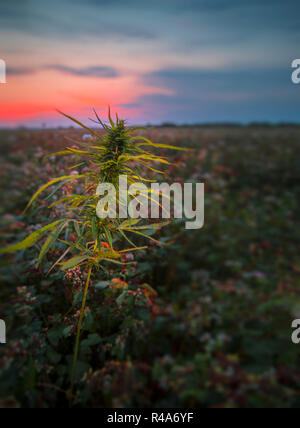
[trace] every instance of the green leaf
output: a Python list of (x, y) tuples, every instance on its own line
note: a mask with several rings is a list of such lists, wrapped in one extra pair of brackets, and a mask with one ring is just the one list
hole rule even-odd
[(82, 349), (88, 347), (98, 345), (100, 342), (101, 344), (101, 337), (96, 333), (92, 333), (94, 334), (89, 334), (88, 338), (82, 341), (81, 346)]
[(103, 290), (107, 288), (108, 286), (109, 288), (110, 282), (108, 281), (99, 281), (99, 282), (95, 284), (95, 288), (101, 290)]
[(80, 228), (78, 222), (76, 221), (74, 221), (74, 225), (75, 229), (76, 232), (79, 237), (81, 236)]
[(57, 178), (54, 179), (50, 181), (44, 185), (34, 194), (29, 202), (26, 207), (24, 212), (26, 212), (30, 206), (31, 206), (34, 201), (39, 195), (39, 194), (47, 188), (56, 183), (64, 180), (69, 181), (76, 180), (80, 178), (85, 177), (84, 175), (74, 175), (70, 176), (64, 176)]
[(54, 228), (58, 225), (62, 223), (64, 220), (59, 220), (44, 227), (34, 232), (22, 241), (16, 244), (15, 244), (3, 249), (0, 249), (0, 253), (11, 253), (26, 249), (27, 248), (31, 247), (48, 231)]
[(55, 193), (62, 187), (63, 187), (64, 183), (65, 182), (60, 182), (53, 190), (45, 199), (45, 201), (46, 201), (50, 200)]
[(134, 247), (136, 247), (136, 246), (126, 235), (120, 228), (119, 231), (121, 235), (128, 243)]
[(121, 257), (119, 253), (113, 250), (106, 250), (102, 251), (98, 251), (96, 255), (93, 259), (96, 263), (104, 259), (116, 259)]
[(81, 122), (74, 118), (58, 110), (58, 112), (67, 118), (71, 120), (77, 124), (81, 127), (85, 129), (90, 133), (96, 137), (99, 138), (101, 137), (91, 129), (83, 124)]
[(130, 218), (128, 219), (123, 222), (122, 222), (120, 226), (124, 227), (133, 226), (137, 224), (142, 220), (140, 219), (134, 219)]
[(119, 261), (113, 259), (107, 258), (103, 258), (102, 261), (105, 261), (119, 265), (123, 265), (122, 266), (130, 264), (130, 263), (119, 262)]
[(107, 240), (111, 248), (112, 250), (113, 248), (113, 246), (112, 237), (110, 232), (104, 225), (103, 228), (104, 229)]
[(86, 256), (76, 256), (67, 261), (68, 262), (63, 263), (62, 268), (64, 271), (67, 270), (71, 269), (76, 266), (77, 266), (83, 262), (83, 261), (88, 260), (88, 257)]
[(91, 225), (92, 229), (92, 233), (93, 239), (96, 243), (98, 236), (98, 232), (97, 221), (95, 217), (93, 217), (92, 220)]
[(163, 245), (163, 243), (155, 239), (150, 236), (138, 231), (138, 230), (132, 228), (128, 229), (130, 228), (122, 228), (122, 230), (136, 234), (148, 239), (160, 245)]
[(52, 232), (47, 238), (41, 249), (39, 256), (37, 265), (39, 265), (41, 262), (44, 256), (46, 255), (53, 244), (57, 239), (59, 235), (65, 226), (67, 224), (63, 224), (52, 231)]
[(90, 330), (94, 322), (94, 318), (91, 312), (92, 311), (87, 311), (85, 315), (85, 316), (82, 329), (85, 330)]
[(48, 331), (48, 339), (52, 346), (53, 345), (55, 347), (58, 345), (63, 336), (63, 331), (65, 328), (64, 326), (60, 326), (52, 329)]
[(121, 306), (122, 304), (125, 300), (128, 295), (128, 291), (123, 291), (121, 295), (116, 299), (116, 302), (118, 306)]
[(108, 111), (108, 116), (110, 124), (112, 129), (115, 129), (115, 125), (111, 117), (111, 114), (110, 105)]
[(131, 138), (132, 141), (141, 140), (142, 140), (146, 143), (139, 143), (138, 146), (149, 146), (157, 148), (161, 148), (173, 150), (186, 151), (195, 151), (192, 149), (190, 149), (169, 145), (157, 143), (154, 143), (148, 139), (142, 136), (135, 136)]

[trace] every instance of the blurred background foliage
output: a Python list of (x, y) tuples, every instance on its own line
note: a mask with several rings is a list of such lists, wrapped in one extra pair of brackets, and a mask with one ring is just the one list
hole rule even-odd
[[(194, 148), (194, 153), (168, 153), (177, 165), (168, 167), (166, 177), (169, 182), (205, 182), (206, 194), (205, 228), (198, 231), (186, 231), (182, 221), (175, 220), (155, 237), (162, 242), (172, 242), (167, 248), (154, 241), (148, 249), (137, 254), (128, 254), (125, 259), (130, 265), (112, 267), (105, 276), (100, 273), (93, 277), (84, 321), (75, 402), (80, 407), (300, 407), (299, 347), (291, 342), (291, 324), (293, 319), (300, 318), (299, 277), (300, 272), (299, 251), (300, 129), (296, 127), (253, 127), (157, 127), (145, 132), (145, 136), (156, 142)], [(39, 269), (35, 266), (42, 241), (34, 247), (17, 255), (1, 256), (0, 271), (0, 318), (6, 320), (8, 344), (0, 346), (0, 406), (5, 407), (64, 407), (68, 405), (67, 393), (76, 327), (86, 272), (76, 269), (66, 276), (58, 270), (45, 275), (60, 252), (59, 244), (50, 251), (44, 264)], [(22, 211), (35, 190), (43, 183), (68, 171), (73, 160), (43, 156), (66, 146), (65, 137), (85, 139), (84, 132), (76, 129), (62, 130), (31, 130), (0, 131), (1, 169), (1, 246), (22, 239), (49, 218), (48, 206), (55, 196), (42, 198), (34, 214), (22, 215)], [(62, 195), (74, 190), (75, 182), (61, 188)]]

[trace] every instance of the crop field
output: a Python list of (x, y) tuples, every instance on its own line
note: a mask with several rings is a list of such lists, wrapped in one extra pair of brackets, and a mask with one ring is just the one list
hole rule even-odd
[[(0, 347), (0, 407), (25, 408), (95, 407), (220, 408), (300, 407), (300, 369), (299, 346), (292, 343), (292, 321), (300, 316), (299, 206), (300, 186), (300, 127), (251, 126), (247, 127), (170, 127), (142, 130), (143, 136), (157, 143), (193, 149), (189, 151), (160, 150), (159, 154), (168, 157), (170, 164), (164, 165), (164, 180), (171, 183), (205, 182), (205, 226), (198, 230), (185, 230), (182, 220), (177, 219), (149, 234), (150, 240), (141, 235), (129, 237), (140, 250), (121, 252), (131, 246), (123, 237), (113, 240), (114, 249), (121, 255), (116, 263), (104, 263), (104, 268), (92, 271), (82, 323), (77, 363), (72, 382), (72, 363), (74, 368), (74, 350), (88, 268), (79, 264), (62, 270), (60, 262), (53, 267), (64, 251), (66, 241), (74, 243), (67, 260), (75, 248), (77, 232), (69, 222), (58, 240), (51, 244), (43, 259), (37, 264), (46, 236), (42, 237), (30, 247), (16, 253), (0, 254), (0, 318), (6, 322), (7, 344)], [(27, 236), (64, 215), (57, 205), (50, 209), (58, 198), (77, 194), (81, 189), (77, 181), (69, 181), (43, 191), (25, 214), (24, 210), (35, 191), (53, 178), (83, 173), (86, 165), (81, 163), (74, 170), (77, 155), (64, 157), (46, 155), (63, 150), (72, 140), (88, 142), (85, 129), (72, 128), (34, 130), (24, 129), (0, 131), (1, 248), (23, 241)], [(143, 176), (157, 179), (155, 171), (145, 169)], [(111, 246), (110, 234), (106, 234), (101, 247)]]

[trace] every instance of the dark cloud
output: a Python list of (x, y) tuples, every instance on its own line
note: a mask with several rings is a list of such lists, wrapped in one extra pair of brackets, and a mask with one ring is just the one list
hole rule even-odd
[(271, 35), (271, 32), (276, 32), (274, 40), (289, 33), (298, 33), (300, 37), (298, 13), (299, 5), (297, 0), (255, 0), (249, 1), (230, 0), (153, 0), (149, 2), (137, 0), (52, 0), (50, 4), (47, 0), (21, 0), (16, 7), (16, 2), (9, 0), (0, 0), (0, 32), (6, 29), (14, 30), (42, 37), (79, 40), (85, 36), (95, 36), (104, 41), (110, 39), (121, 41), (125, 39), (153, 40), (161, 37), (168, 40), (171, 46), (175, 39), (178, 50), (195, 48), (202, 45), (214, 47), (231, 43), (232, 45), (264, 35)]
[(8, 67), (7, 70), (7, 75), (14, 76), (18, 76), (27, 75), (31, 74), (35, 72), (35, 70), (30, 68), (14, 67)]
[(118, 104), (119, 107), (124, 107), (129, 109), (132, 108), (132, 109), (135, 108), (133, 109), (140, 108), (141, 106), (141, 104), (139, 103), (121, 103), (123, 104)]
[(145, 83), (155, 85), (159, 85), (172, 91), (174, 95), (146, 95), (139, 99), (140, 108), (146, 109), (146, 114), (151, 111), (159, 113), (153, 119), (159, 122), (169, 120), (183, 123), (225, 121), (237, 121), (246, 122), (250, 120), (267, 121), (299, 121), (300, 114), (299, 93), (292, 83), (290, 68), (279, 70), (270, 69), (266, 70), (235, 70), (219, 71), (213, 70), (209, 71), (176, 69), (162, 70), (145, 76)]
[[(69, 0), (52, 0), (50, 5), (47, 1), (41, 0), (23, 0), (16, 6), (15, 2), (8, 0), (0, 0), (0, 32), (7, 29), (34, 35), (34, 36), (51, 37), (70, 39), (79, 38), (83, 36), (100, 36), (104, 39), (111, 38), (133, 38), (150, 39), (156, 36), (151, 30), (151, 26), (147, 27), (140, 25), (138, 20), (134, 17), (123, 19), (118, 10), (114, 11), (113, 7), (113, 3), (108, 2), (110, 8), (106, 8), (106, 12), (92, 4), (87, 9), (87, 4), (81, 1), (73, 2)], [(76, 2), (77, 7), (74, 7)], [(108, 16), (108, 9), (110, 12)]]
[[(195, 12), (231, 10), (237, 8), (244, 7), (253, 6), (273, 6), (282, 4), (282, 0), (264, 0), (264, 3), (260, 0), (251, 0), (251, 2), (244, 2), (240, 0), (162, 0), (153, 0), (150, 2), (142, 2), (139, 0), (126, 0), (126, 6), (129, 7), (139, 9), (152, 9), (173, 11), (184, 10), (192, 10)], [(74, 0), (71, 2), (79, 4), (90, 4), (96, 7), (103, 9), (110, 7), (120, 7), (124, 4), (124, 0)], [(297, 0), (286, 0), (285, 4), (296, 7), (298, 3)]]
[(46, 67), (46, 68), (66, 73), (78, 76), (91, 77), (107, 78), (111, 78), (118, 77), (119, 73), (113, 68), (112, 67), (94, 66), (82, 68), (77, 68), (61, 65), (53, 65)]
[(289, 86), (290, 80), (291, 70), (289, 66), (285, 69), (230, 69), (208, 70), (188, 69), (178, 68), (161, 70), (144, 75), (144, 82), (151, 85), (159, 85), (190, 96), (199, 92), (210, 90), (234, 93), (247, 90), (256, 91)]
[[(299, 4), (298, 0), (267, 0), (253, 0), (249, 1), (233, 0), (154, 0), (141, 2), (140, 0), (126, 0), (126, 9), (135, 10), (137, 17), (141, 11), (150, 11), (158, 13), (167, 13), (172, 14), (183, 13), (190, 13), (198, 15), (209, 13), (220, 15), (219, 14), (241, 14), (251, 12), (250, 18), (253, 11), (259, 21), (260, 16), (262, 19), (279, 17), (283, 20), (287, 15), (290, 19), (295, 16), (295, 10), (299, 9)], [(115, 9), (116, 14), (118, 10), (123, 10), (125, 5), (124, 0), (73, 0), (71, 2), (83, 5), (88, 4), (104, 12), (108, 9)], [(231, 23), (238, 26), (240, 24), (236, 21)]]
[(54, 70), (59, 72), (66, 73), (72, 75), (85, 77), (108, 78), (114, 78), (120, 75), (118, 71), (112, 67), (98, 66), (91, 66), (82, 68), (78, 68), (62, 65), (49, 65), (42, 67), (33, 68), (11, 67), (7, 69), (7, 74), (14, 76), (19, 76), (31, 74), (41, 71), (46, 70)]

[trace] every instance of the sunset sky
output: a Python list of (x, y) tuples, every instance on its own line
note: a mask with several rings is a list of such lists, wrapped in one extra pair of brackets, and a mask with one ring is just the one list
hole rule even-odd
[(0, 56), (7, 64), (7, 84), (0, 84), (0, 126), (14, 126), (18, 125), (39, 126), (44, 123), (50, 126), (70, 124), (55, 111), (60, 109), (81, 119), (88, 118), (93, 107), (104, 116), (108, 105), (132, 123), (160, 123), (166, 121), (181, 123), (233, 121), (237, 122), (262, 121), (300, 121), (300, 86), (291, 83), (291, 60), (300, 57), (300, 13), (299, 0), (254, 0), (250, 1), (232, 0), (58, 0), (0, 0)]

